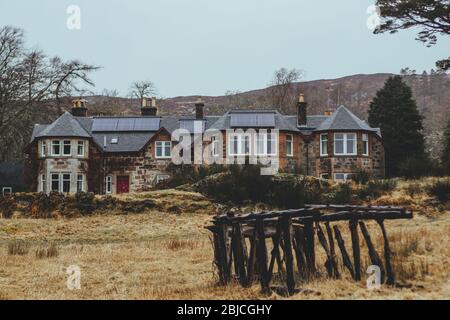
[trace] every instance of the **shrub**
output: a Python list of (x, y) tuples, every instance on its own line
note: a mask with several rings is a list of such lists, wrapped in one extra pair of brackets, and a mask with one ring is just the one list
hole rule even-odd
[(170, 174), (170, 179), (164, 180), (157, 184), (157, 189), (163, 189), (174, 188), (186, 184), (190, 184), (195, 183), (211, 175), (229, 170), (226, 166), (215, 164), (210, 165), (206, 166), (190, 165), (186, 164), (178, 165), (171, 163), (166, 167), (165, 171)]
[(347, 183), (340, 183), (335, 186), (335, 190), (330, 194), (330, 197), (329, 202), (333, 204), (348, 204), (352, 202), (352, 188), (351, 184)]
[(8, 243), (8, 254), (11, 255), (24, 255), (28, 254), (29, 249), (29, 245), (22, 241), (13, 241)]
[(94, 197), (95, 199), (94, 193), (78, 192), (75, 196), (76, 203), (75, 205), (78, 210), (85, 214), (90, 213), (94, 210)]
[(351, 179), (358, 184), (364, 185), (368, 183), (371, 177), (371, 174), (365, 170), (358, 169), (355, 173), (351, 175)]
[(59, 253), (58, 250), (57, 246), (53, 243), (48, 247), (46, 248), (38, 248), (35, 253), (36, 257), (36, 258), (40, 259), (47, 258), (57, 257)]
[(437, 198), (439, 201), (444, 202), (450, 200), (450, 180), (440, 180), (431, 185), (428, 190), (428, 194)]
[(422, 186), (418, 183), (409, 183), (405, 189), (405, 192), (411, 197), (413, 197), (421, 193), (423, 190)]
[(367, 185), (359, 190), (358, 190), (357, 194), (360, 199), (366, 199), (367, 197), (376, 198), (380, 197), (383, 193), (386, 193), (392, 191), (396, 188), (397, 184), (396, 180), (390, 179), (376, 179), (378, 180), (373, 180), (369, 181)]

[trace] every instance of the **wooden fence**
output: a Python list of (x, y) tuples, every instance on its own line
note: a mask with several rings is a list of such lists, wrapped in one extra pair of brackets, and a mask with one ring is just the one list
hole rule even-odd
[[(275, 262), (280, 277), (285, 280), (287, 293), (292, 295), (295, 291), (296, 280), (306, 281), (318, 275), (316, 264), (316, 239), (326, 253), (325, 267), (329, 278), (340, 278), (345, 269), (349, 272), (353, 279), (357, 281), (361, 280), (361, 262), (360, 241), (358, 226), (365, 242), (371, 263), (380, 267), (382, 283), (394, 284), (395, 280), (388, 237), (383, 220), (392, 219), (411, 219), (413, 214), (400, 207), (380, 206), (318, 205), (308, 205), (303, 208), (290, 210), (234, 215), (230, 213), (217, 216), (213, 219), (212, 225), (207, 227), (213, 234), (214, 262), (218, 272), (220, 284), (224, 285), (235, 279), (245, 288), (258, 279), (264, 293), (270, 292), (270, 284), (273, 277)], [(376, 250), (364, 220), (373, 220), (377, 222), (382, 232), (384, 243), (383, 260)], [(349, 253), (338, 224), (330, 224), (343, 221), (348, 222), (353, 258)], [(338, 257), (336, 245), (340, 252), (344, 270), (339, 270)], [(267, 241), (272, 242), (272, 246), (268, 248)], [(271, 248), (270, 255), (267, 251)]]

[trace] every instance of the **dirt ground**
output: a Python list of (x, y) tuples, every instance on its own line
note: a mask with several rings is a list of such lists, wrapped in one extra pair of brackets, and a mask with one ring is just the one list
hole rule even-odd
[[(116, 212), (109, 214), (74, 218), (44, 219), (0, 219), (0, 299), (264, 299), (286, 299), (274, 293), (270, 296), (261, 296), (259, 284), (244, 289), (235, 284), (224, 287), (217, 286), (212, 260), (212, 248), (209, 233), (204, 227), (210, 221), (212, 205), (198, 194), (170, 194), (158, 196), (170, 206), (178, 201), (192, 201), (192, 212), (184, 213), (162, 212), (150, 210), (137, 214), (124, 215)], [(450, 299), (450, 247), (449, 243), (450, 225), (450, 211), (441, 211), (431, 216), (422, 212), (416, 215), (413, 220), (389, 221), (386, 226), (395, 256), (394, 265), (398, 281), (403, 284), (403, 288), (383, 287), (376, 291), (366, 289), (365, 279), (359, 283), (353, 282), (345, 272), (342, 280), (331, 280), (324, 277), (297, 286), (305, 290), (288, 299)], [(77, 265), (81, 272), (81, 289), (69, 290), (67, 286), (67, 267)], [(381, 234), (375, 224), (369, 224), (375, 243), (382, 245)], [(317, 245), (318, 259), (317, 264), (324, 275), (324, 254), (322, 248)], [(362, 246), (365, 257), (367, 249)]]

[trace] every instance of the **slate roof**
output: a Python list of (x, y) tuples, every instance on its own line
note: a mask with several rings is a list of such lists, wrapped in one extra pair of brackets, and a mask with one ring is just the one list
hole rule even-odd
[(34, 136), (37, 138), (42, 137), (84, 137), (88, 138), (90, 135), (80, 124), (69, 112), (66, 112), (51, 124), (46, 127)]
[[(31, 142), (40, 137), (79, 137), (92, 138), (99, 148), (105, 152), (136, 152), (141, 150), (157, 132), (156, 127), (145, 131), (126, 131), (116, 128), (114, 132), (109, 131), (101, 132), (97, 131), (93, 132), (93, 123), (96, 118), (90, 117), (74, 117), (70, 113), (66, 112), (51, 124), (47, 125), (35, 125), (32, 135)], [(358, 118), (345, 107), (341, 105), (331, 116), (323, 115), (311, 115), (307, 116), (307, 125), (301, 127), (297, 126), (297, 115), (284, 115), (273, 109), (248, 109), (232, 110), (227, 112), (221, 116), (205, 116), (204, 120), (204, 130), (213, 129), (224, 131), (228, 129), (232, 129), (231, 122), (231, 114), (235, 117), (243, 116), (248, 118), (248, 114), (261, 113), (273, 113), (275, 121), (275, 128), (283, 131), (298, 132), (305, 134), (310, 134), (315, 131), (344, 130), (356, 130), (371, 131), (377, 133), (381, 138), (381, 133), (379, 128), (372, 128), (364, 121)], [(170, 134), (180, 127), (182, 123), (184, 127), (189, 127), (189, 120), (195, 120), (195, 116), (165, 116), (161, 117), (156, 117), (161, 119), (158, 130), (164, 127)], [(108, 118), (129, 119), (142, 119), (142, 117), (110, 117)], [(113, 138), (118, 138), (117, 143), (111, 143)], [(105, 136), (106, 138), (106, 148), (104, 148)]]
[(362, 120), (357, 117), (344, 106), (340, 106), (335, 112), (316, 127), (315, 131), (345, 130), (362, 130), (366, 131), (379, 132), (379, 129), (375, 128), (371, 128), (366, 122)]

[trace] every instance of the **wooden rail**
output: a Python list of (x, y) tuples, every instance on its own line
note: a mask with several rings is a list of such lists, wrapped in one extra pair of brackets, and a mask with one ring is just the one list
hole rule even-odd
[[(388, 238), (383, 220), (413, 218), (413, 214), (401, 207), (381, 206), (321, 205), (306, 205), (304, 208), (237, 215), (230, 213), (213, 217), (212, 225), (205, 227), (213, 233), (214, 263), (218, 271), (220, 284), (225, 285), (235, 279), (244, 287), (252, 285), (254, 281), (259, 280), (263, 292), (269, 293), (276, 263), (279, 277), (285, 281), (287, 294), (294, 294), (297, 280), (306, 281), (319, 275), (316, 266), (316, 237), (326, 256), (325, 268), (330, 278), (340, 278), (345, 270), (339, 270), (337, 247), (339, 250), (343, 265), (355, 281), (361, 281), (361, 260), (359, 228), (366, 244), (371, 263), (380, 267), (382, 282), (391, 285), (395, 283), (395, 277), (391, 261), (391, 252)], [(381, 228), (384, 244), (383, 260), (376, 250), (364, 220), (375, 220)], [(352, 250), (350, 254), (338, 225), (329, 223), (348, 221)], [(268, 240), (271, 245), (270, 255), (268, 251)]]

